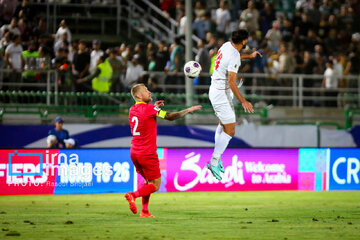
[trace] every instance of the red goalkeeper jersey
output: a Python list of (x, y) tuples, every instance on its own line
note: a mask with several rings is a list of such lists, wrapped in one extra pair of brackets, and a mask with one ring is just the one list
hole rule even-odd
[(129, 114), (129, 118), (131, 130), (133, 137), (131, 143), (131, 151), (135, 153), (146, 155), (156, 154), (157, 150), (157, 146), (156, 142), (157, 134), (156, 117), (165, 118), (166, 112), (161, 110), (153, 105), (140, 102), (138, 102), (130, 108)]

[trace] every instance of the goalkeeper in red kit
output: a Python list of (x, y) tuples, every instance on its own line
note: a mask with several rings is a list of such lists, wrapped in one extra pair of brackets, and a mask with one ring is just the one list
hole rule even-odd
[(153, 217), (148, 210), (148, 206), (151, 193), (155, 192), (160, 188), (161, 182), (161, 177), (157, 152), (157, 146), (156, 142), (157, 132), (156, 119), (157, 117), (171, 121), (178, 119), (188, 114), (201, 109), (201, 105), (193, 106), (178, 112), (170, 113), (160, 109), (159, 107), (164, 106), (164, 100), (155, 101), (155, 105), (149, 104), (152, 100), (151, 93), (144, 84), (137, 84), (131, 88), (131, 94), (136, 102), (129, 110), (129, 117), (131, 132), (133, 136), (130, 150), (131, 158), (135, 166), (138, 173), (145, 179), (146, 183), (135, 192), (126, 193), (125, 197), (129, 203), (131, 211), (135, 214), (137, 213), (137, 208), (135, 202), (136, 198), (142, 197), (142, 210), (139, 217)]

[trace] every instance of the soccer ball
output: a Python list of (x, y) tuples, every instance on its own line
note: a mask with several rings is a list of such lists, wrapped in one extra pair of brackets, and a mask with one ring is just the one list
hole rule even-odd
[(202, 69), (199, 63), (195, 61), (188, 61), (184, 66), (184, 72), (185, 76), (186, 76), (193, 79), (198, 77), (200, 74), (202, 70)]

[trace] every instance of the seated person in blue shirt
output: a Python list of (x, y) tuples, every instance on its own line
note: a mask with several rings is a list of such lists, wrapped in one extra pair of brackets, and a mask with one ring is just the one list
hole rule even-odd
[(69, 138), (69, 134), (67, 130), (63, 129), (63, 119), (60, 117), (56, 117), (55, 122), (55, 128), (49, 131), (48, 135), (55, 135), (57, 139), (57, 143), (56, 141), (54, 141), (52, 146), (47, 146), (50, 148), (65, 148), (65, 145), (64, 140)]

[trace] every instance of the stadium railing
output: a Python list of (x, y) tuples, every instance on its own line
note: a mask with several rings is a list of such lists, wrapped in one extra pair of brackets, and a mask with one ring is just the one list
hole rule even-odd
[[(65, 115), (78, 115), (88, 118), (90, 122), (95, 122), (97, 117), (101, 115), (128, 115), (129, 107), (133, 104), (130, 93), (111, 93), (81, 92), (58, 92), (24, 91), (0, 91), (0, 121), (5, 114), (28, 114), (39, 115), (43, 121), (47, 121), (50, 114)], [(163, 93), (155, 93), (151, 95), (155, 99), (164, 99), (168, 104), (163, 108), (168, 111), (179, 111), (185, 108), (184, 103), (187, 94)], [(195, 104), (202, 104), (203, 110), (195, 113), (201, 115), (208, 114), (213, 114), (213, 109), (209, 102), (207, 94), (193, 95)], [(234, 108), (238, 115), (258, 115), (262, 124), (267, 124), (268, 108), (256, 108), (254, 113), (246, 113), (239, 104)], [(59, 98), (59, 104), (46, 104), (48, 96), (52, 99)]]

